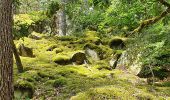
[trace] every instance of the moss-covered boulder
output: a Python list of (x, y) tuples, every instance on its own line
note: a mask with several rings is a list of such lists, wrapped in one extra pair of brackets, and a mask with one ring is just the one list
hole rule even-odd
[(33, 49), (28, 47), (24, 46), (24, 44), (19, 44), (18, 51), (20, 56), (27, 57), (35, 57), (33, 53)]
[(98, 37), (98, 33), (95, 31), (86, 31), (85, 34), (85, 41), (90, 43), (94, 43), (94, 44), (98, 45), (102, 43), (101, 39)]
[(33, 32), (29, 35), (28, 34), (28, 38), (29, 38), (33, 39), (38, 40), (42, 39), (43, 36), (39, 33)]
[(99, 46), (91, 43), (87, 43), (86, 45), (85, 43), (84, 49), (86, 54), (94, 60), (101, 60), (106, 58), (112, 54), (112, 50), (111, 49), (101, 45)]
[(70, 61), (71, 58), (69, 56), (65, 55), (56, 55), (53, 59), (54, 62), (61, 65), (66, 65), (71, 63), (71, 59)]
[(79, 65), (84, 64), (84, 63), (87, 59), (85, 53), (81, 51), (77, 51), (73, 52), (70, 52), (60, 53), (56, 55), (53, 59), (54, 62), (61, 65), (74, 64)]
[(113, 56), (111, 60), (109, 61), (110, 67), (114, 69), (115, 68), (116, 68), (118, 61), (121, 56), (122, 52), (121, 54), (121, 51), (117, 52), (113, 55)]
[(73, 55), (71, 59), (71, 61), (75, 63), (76, 64), (80, 65), (84, 63), (85, 60), (87, 60), (85, 53), (81, 52), (78, 52), (74, 54)]
[(14, 85), (14, 89), (15, 89), (14, 95), (16, 99), (20, 100), (29, 99), (27, 98), (31, 99), (33, 96), (34, 92), (34, 88), (33, 84), (27, 81), (23, 80), (21, 80), (17, 81)]
[(120, 37), (115, 37), (111, 39), (109, 43), (110, 48), (115, 49), (124, 49), (125, 47), (124, 39)]

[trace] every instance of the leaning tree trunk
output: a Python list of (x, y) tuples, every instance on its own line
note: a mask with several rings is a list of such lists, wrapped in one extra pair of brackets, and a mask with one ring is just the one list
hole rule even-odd
[(13, 54), (14, 54), (17, 67), (19, 73), (22, 73), (23, 71), (23, 66), (19, 55), (15, 45), (13, 40), (12, 42), (12, 46)]
[(67, 32), (67, 28), (66, 17), (66, 13), (65, 8), (66, 0), (62, 0), (61, 3), (61, 7), (59, 11), (58, 12), (58, 23), (59, 21), (58, 26), (59, 32), (59, 36), (65, 36)]
[(13, 0), (0, 0), (0, 100), (12, 100), (13, 98), (13, 57), (12, 44), (11, 46), (12, 40), (12, 21), (13, 23), (12, 16), (12, 4)]

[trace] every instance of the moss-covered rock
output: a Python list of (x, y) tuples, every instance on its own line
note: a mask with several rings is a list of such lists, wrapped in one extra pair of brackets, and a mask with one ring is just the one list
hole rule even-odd
[(57, 56), (53, 58), (53, 61), (58, 64), (62, 65), (66, 65), (71, 63), (71, 58), (69, 56), (63, 55), (55, 55)]
[(18, 82), (14, 85), (15, 91), (15, 98), (19, 98), (17, 99), (21, 98), (20, 99), (32, 98), (33, 96), (34, 91), (34, 87), (33, 84), (27, 81), (21, 80), (17, 81)]
[(99, 46), (91, 43), (87, 43), (84, 47), (85, 51), (86, 54), (91, 57), (95, 60), (101, 60), (106, 58), (111, 55), (113, 51), (111, 49), (101, 45)]
[(98, 37), (98, 33), (95, 31), (86, 31), (85, 34), (85, 39), (86, 43), (89, 42), (89, 43), (93, 43), (97, 45), (101, 44), (102, 42), (100, 38)]
[(63, 65), (65, 65), (73, 63), (79, 65), (83, 64), (85, 60), (87, 60), (85, 53), (81, 51), (76, 51), (74, 52), (70, 52), (60, 53), (53, 58), (53, 61), (58, 64)]
[(86, 60), (87, 60), (85, 53), (81, 52), (78, 52), (74, 54), (73, 55), (71, 59), (71, 61), (78, 65), (80, 65), (84, 63), (85, 61)]
[(110, 65), (113, 69), (116, 68), (118, 61), (121, 56), (121, 53), (115, 53), (112, 58), (109, 62)]
[(27, 57), (36, 57), (33, 55), (33, 51), (32, 48), (30, 48), (23, 45), (25, 44), (20, 44), (18, 48), (19, 54), (20, 56)]
[(111, 39), (109, 43), (110, 48), (115, 49), (121, 49), (125, 48), (125, 46), (124, 39), (120, 37), (115, 37)]

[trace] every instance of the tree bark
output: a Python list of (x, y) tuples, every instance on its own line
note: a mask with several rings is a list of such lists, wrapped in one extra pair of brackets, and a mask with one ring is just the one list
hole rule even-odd
[(0, 100), (12, 100), (13, 98), (13, 66), (13, 57), (12, 44), (11, 46), (12, 40), (12, 22), (13, 24), (12, 15), (12, 4), (13, 0), (0, 0)]

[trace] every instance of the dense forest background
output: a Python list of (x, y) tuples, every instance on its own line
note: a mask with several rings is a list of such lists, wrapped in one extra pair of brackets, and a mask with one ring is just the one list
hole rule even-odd
[[(10, 84), (14, 84), (14, 96), (16, 100), (97, 100), (170, 100), (170, 22), (170, 1), (168, 0), (15, 0), (12, 2), (13, 26), (12, 24), (13, 33), (12, 31), (13, 42), (10, 42), (13, 52), (15, 60), (14, 61), (13, 75), (14, 81)], [(4, 81), (2, 72), (1, 73), (0, 80)], [(0, 95), (0, 99), (5, 100)], [(1, 81), (0, 85), (4, 85)], [(3, 67), (0, 67), (2, 71)]]

